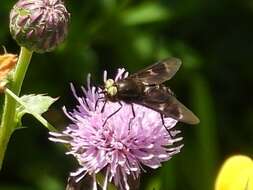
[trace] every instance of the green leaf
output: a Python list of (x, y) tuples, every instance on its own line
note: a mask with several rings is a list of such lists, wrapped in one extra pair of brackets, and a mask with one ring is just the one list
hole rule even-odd
[(157, 190), (161, 189), (161, 179), (160, 179), (157, 177), (153, 177), (153, 178), (149, 180), (146, 190)]
[(165, 7), (156, 3), (146, 3), (139, 6), (129, 9), (123, 13), (122, 17), (123, 21), (126, 25), (135, 25), (149, 23), (156, 22), (168, 19), (170, 15), (170, 11)]
[(42, 94), (34, 95), (36, 94), (32, 94), (28, 95), (25, 95), (20, 98), (24, 105), (20, 105), (17, 107), (18, 119), (19, 121), (25, 113), (34, 114), (38, 114), (40, 115), (48, 110), (49, 108), (58, 98), (53, 98), (49, 96), (46, 96)]
[[(208, 80), (205, 77), (205, 75), (196, 74), (192, 75), (190, 80), (193, 106), (196, 112), (200, 119), (200, 123), (198, 126), (198, 130), (196, 130), (196, 147), (197, 151), (202, 153), (198, 157), (193, 159), (199, 164), (195, 172), (199, 172), (203, 176), (202, 180), (196, 183), (195, 189), (204, 189), (209, 190), (213, 189), (212, 184), (214, 180), (215, 172), (215, 166), (217, 166), (218, 160), (217, 162), (218, 154), (218, 145), (217, 143), (218, 135), (216, 127), (216, 111), (214, 107), (214, 100)], [(191, 155), (193, 151), (192, 149)]]
[(152, 56), (155, 48), (155, 40), (151, 35), (140, 33), (142, 34), (136, 35), (136, 39), (133, 41), (133, 45), (135, 50), (139, 55), (141, 58), (145, 58), (144, 59), (149, 57)]
[(16, 123), (16, 128), (22, 127), (21, 119), (24, 114), (27, 113), (31, 114), (32, 115), (42, 124), (51, 131), (58, 131), (50, 123), (41, 116), (41, 114), (48, 110), (48, 109), (52, 103), (53, 104), (58, 98), (54, 98), (47, 96), (40, 94), (42, 95), (33, 95), (35, 94), (29, 95), (25, 95), (22, 97), (21, 98), (15, 95), (12, 91), (7, 88), (5, 89), (5, 93), (12, 97), (15, 101), (19, 103), (19, 104), (16, 109), (16, 119), (15, 117)]

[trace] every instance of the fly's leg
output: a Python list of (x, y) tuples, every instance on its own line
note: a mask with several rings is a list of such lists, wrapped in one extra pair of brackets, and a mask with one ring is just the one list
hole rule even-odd
[(103, 113), (105, 108), (105, 106), (107, 102), (107, 101), (106, 99), (101, 110), (101, 113)]
[[(104, 97), (100, 97), (96, 100), (95, 105), (95, 111), (96, 111), (98, 104), (98, 102), (103, 99), (104, 99)], [(104, 104), (103, 107), (105, 106)], [(106, 101), (105, 100), (105, 102), (106, 102)]]
[[(109, 119), (118, 112), (120, 111), (120, 110), (123, 106), (121, 102), (119, 100), (118, 104), (119, 102), (120, 107), (114, 112), (107, 117), (103, 124), (103, 128), (108, 120)], [(102, 113), (104, 110), (104, 109), (106, 102), (105, 103), (102, 109)]]
[(164, 117), (164, 115), (162, 114), (160, 114), (162, 122), (163, 125), (166, 130), (172, 139), (172, 135), (170, 129), (169, 130), (165, 124)]
[(128, 131), (129, 129), (130, 131), (131, 124), (134, 119), (136, 116), (134, 109), (134, 107), (132, 103), (131, 104), (131, 108), (133, 116), (129, 121)]

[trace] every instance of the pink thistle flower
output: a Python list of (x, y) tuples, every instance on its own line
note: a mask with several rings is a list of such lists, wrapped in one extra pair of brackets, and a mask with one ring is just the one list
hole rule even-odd
[[(71, 173), (71, 177), (75, 177), (77, 183), (88, 174), (93, 176), (93, 189), (97, 189), (95, 178), (97, 173), (102, 171), (106, 171), (105, 178), (103, 186), (103, 190), (107, 190), (107, 183), (113, 181), (115, 185), (121, 189), (129, 190), (128, 177), (130, 175), (136, 180), (143, 170), (142, 166), (146, 166), (155, 169), (161, 166), (161, 162), (167, 161), (174, 155), (180, 152), (183, 145), (175, 145), (177, 142), (182, 140), (182, 137), (176, 137), (180, 131), (173, 129), (178, 121), (171, 118), (164, 118), (165, 124), (170, 131), (170, 135), (164, 127), (159, 113), (143, 106), (133, 104), (136, 117), (132, 120), (133, 116), (131, 105), (122, 102), (123, 105), (119, 112), (114, 115), (103, 125), (108, 116), (116, 111), (120, 105), (116, 102), (107, 102), (103, 113), (101, 110), (105, 102), (97, 100), (103, 96), (103, 94), (96, 92), (96, 88), (90, 85), (90, 76), (88, 76), (87, 85), (87, 89), (83, 88), (84, 97), (78, 97), (72, 84), (71, 87), (73, 93), (78, 102), (78, 104), (72, 112), (67, 112), (65, 106), (63, 109), (66, 115), (72, 122), (64, 131), (58, 133), (50, 132), (51, 135), (50, 140), (66, 144), (71, 148), (66, 154), (74, 155), (81, 167), (75, 172)], [(115, 81), (128, 76), (124, 69), (119, 69)], [(104, 81), (107, 81), (107, 75), (104, 71)]]

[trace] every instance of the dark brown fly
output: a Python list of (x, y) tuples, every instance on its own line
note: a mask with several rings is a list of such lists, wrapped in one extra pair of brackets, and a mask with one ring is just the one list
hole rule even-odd
[(133, 103), (142, 105), (156, 111), (160, 113), (165, 117), (170, 117), (179, 121), (190, 124), (196, 124), (200, 122), (197, 116), (176, 99), (169, 87), (166, 87), (163, 83), (168, 80), (171, 79), (181, 66), (181, 61), (176, 58), (170, 58), (158, 62), (138, 72), (127, 77), (127, 78), (116, 81), (109, 79), (105, 82), (104, 92), (105, 94), (106, 100), (117, 102), (123, 101), (127, 103)]

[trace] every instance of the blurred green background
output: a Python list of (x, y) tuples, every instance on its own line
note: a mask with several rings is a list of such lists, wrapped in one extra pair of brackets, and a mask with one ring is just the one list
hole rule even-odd
[[(150, 190), (211, 190), (218, 170), (225, 158), (233, 154), (246, 154), (252, 157), (253, 135), (253, 31), (253, 1), (248, 0), (205, 0), (165, 0), (153, 1), (143, 0), (137, 1), (123, 0), (119, 1), (113, 0), (76, 1), (65, 0), (72, 17), (69, 34), (65, 43), (52, 53), (34, 55), (23, 86), (22, 93), (47, 93), (54, 97), (61, 96), (60, 100), (44, 115), (61, 130), (68, 122), (60, 109), (64, 105), (71, 109), (75, 104), (68, 83), (73, 82), (77, 87), (85, 83), (86, 73), (91, 73), (96, 84), (101, 84), (103, 70), (107, 69), (112, 77), (118, 67), (124, 67), (132, 73), (160, 59), (173, 56), (183, 59), (183, 65), (175, 77), (168, 83), (175, 92), (179, 100), (189, 107), (200, 117), (201, 123), (194, 127), (179, 123), (178, 127), (182, 130), (185, 145), (182, 152), (156, 170), (148, 170), (141, 178), (141, 189)], [(65, 148), (48, 141), (48, 132), (35, 119), (28, 115), (22, 120), (26, 128), (15, 131), (10, 141), (3, 168), (0, 174), (0, 190), (64, 190), (68, 173), (76, 170), (76, 162), (72, 157), (64, 155)], [(18, 53), (19, 48), (9, 35), (8, 22), (9, 12), (15, 1), (11, 0), (1, 0), (0, 5), (0, 44), (6, 46), (8, 52)]]

